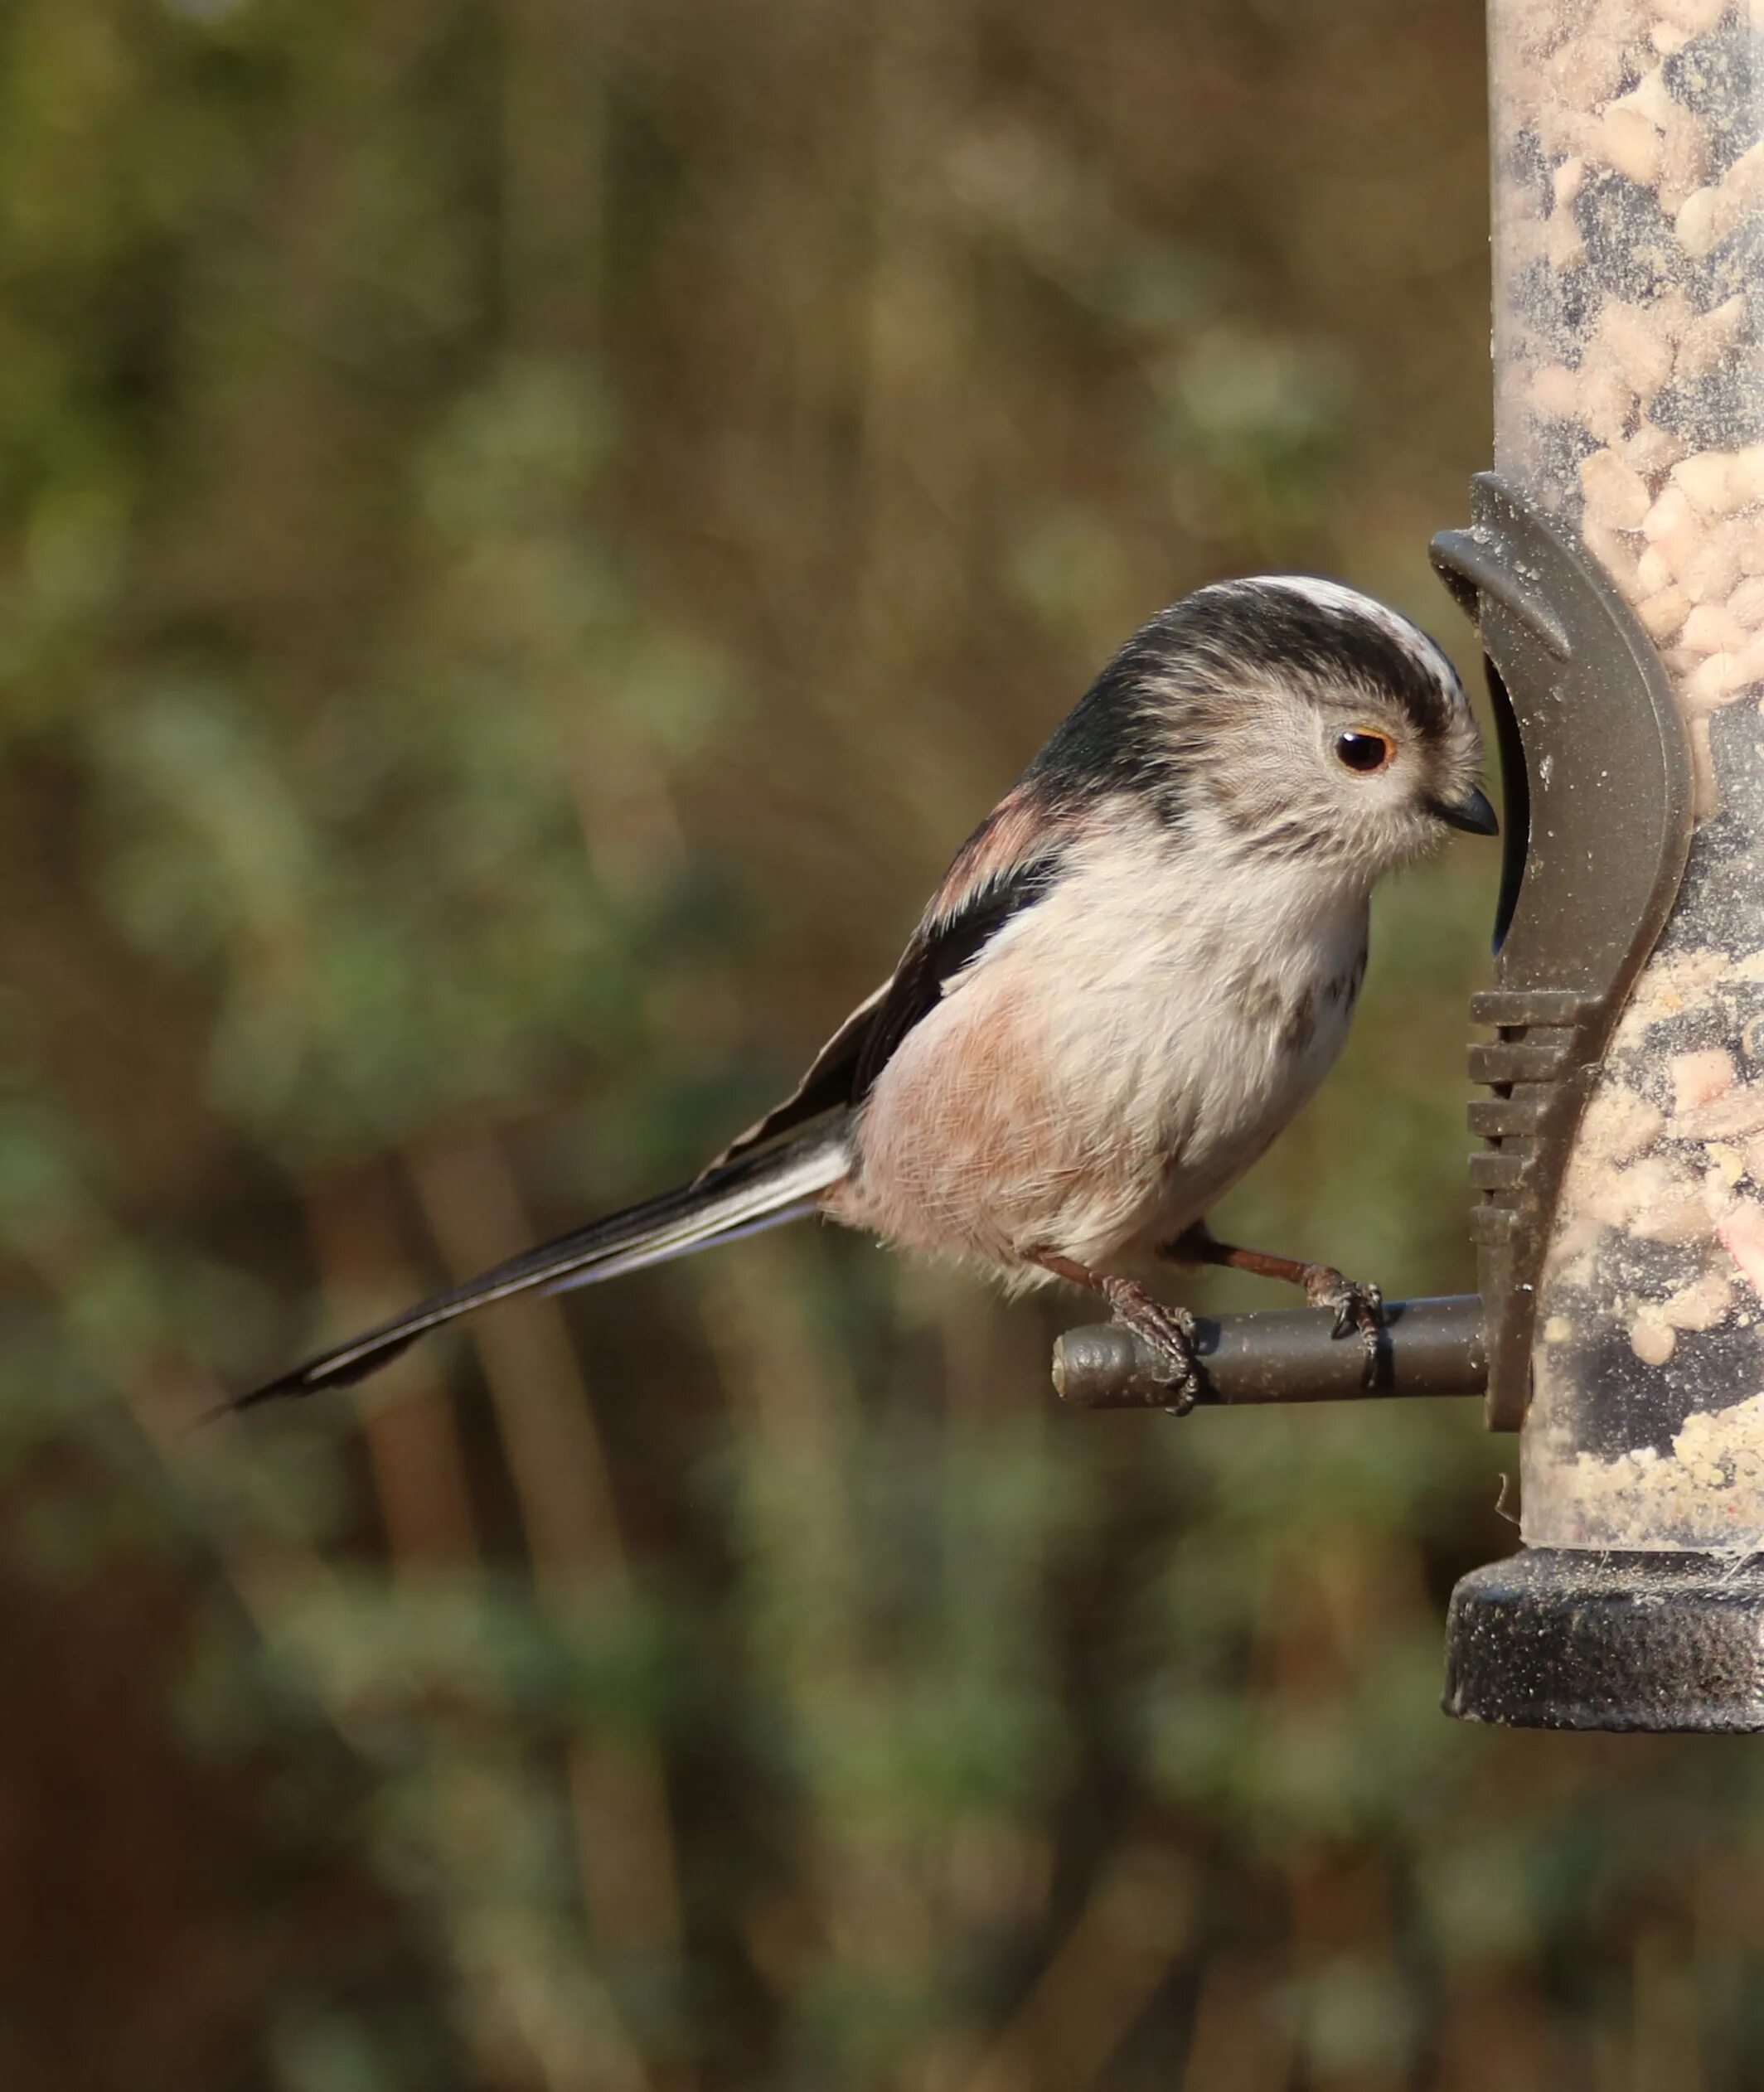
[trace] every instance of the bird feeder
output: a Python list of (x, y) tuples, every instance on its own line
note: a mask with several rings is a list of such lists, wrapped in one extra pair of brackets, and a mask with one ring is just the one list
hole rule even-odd
[(1435, 558), (1478, 617), (1494, 675), (1513, 701), (1503, 751), (1517, 826), (1493, 990), (1477, 1006), (1495, 1034), (1472, 1058), (1490, 1095), (1471, 1111), (1487, 1150), (1471, 1163), (1495, 1427), (1520, 1429), (1524, 1551), (1459, 1587), (1450, 1625), (1448, 1706), (1468, 1717), (1611, 1728), (1764, 1728), (1764, 6), (1746, 0), (1492, 0), (1497, 484), (1478, 488), (1471, 531), (1441, 540)]
[[(1496, 470), (1474, 482), (1470, 526), (1435, 540), (1435, 565), (1480, 632), (1496, 724), (1507, 818), (1492, 987), (1473, 1000), (1471, 1184), (1480, 1296), (1401, 1306), (1359, 1387), (1321, 1315), (1245, 1316), (1208, 1327), (1200, 1348), (1216, 1401), (1485, 1391), (1490, 1427), (1520, 1434), (1523, 1547), (1459, 1585), (1448, 1624), (1447, 1707), (1464, 1718), (1531, 1726), (1616, 1729), (1764, 1730), (1764, 0), (1490, 0), (1495, 217)], [(1152, 1402), (1156, 1387), (1120, 1332), (1080, 1332), (1065, 1339), (1055, 1370), (1069, 1400)]]

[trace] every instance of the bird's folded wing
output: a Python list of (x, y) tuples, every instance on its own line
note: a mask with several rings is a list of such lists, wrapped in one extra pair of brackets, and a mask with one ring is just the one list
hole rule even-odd
[(701, 1182), (724, 1167), (802, 1125), (852, 1102), (856, 1068), (875, 1017), (894, 982), (884, 982), (848, 1016), (824, 1046), (791, 1094), (739, 1136), (710, 1163), (698, 1181)]
[(957, 975), (975, 961), (1008, 923), (1047, 895), (1061, 875), (1072, 824), (1044, 805), (1032, 782), (1018, 785), (966, 843), (940, 884), (891, 978), (855, 1010), (825, 1045), (792, 1094), (742, 1135), (710, 1167), (714, 1171), (826, 1112), (860, 1105), (902, 1041), (938, 1003)]

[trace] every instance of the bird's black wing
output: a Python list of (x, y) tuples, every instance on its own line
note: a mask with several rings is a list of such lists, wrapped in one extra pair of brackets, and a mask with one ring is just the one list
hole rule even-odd
[(1016, 864), (974, 889), (951, 913), (939, 913), (917, 932), (867, 1024), (854, 1070), (851, 1104), (860, 1102), (911, 1030), (938, 1005), (951, 980), (976, 957), (1010, 920), (1046, 895), (1060, 874), (1057, 853)]
[(816, 1058), (794, 1091), (740, 1136), (709, 1165), (699, 1181), (796, 1128), (852, 1102), (857, 1068), (875, 1019), (894, 985), (892, 980), (879, 988), (845, 1020)]
[(1046, 897), (1062, 876), (1082, 815), (1033, 770), (1017, 784), (962, 846), (935, 893), (870, 1020), (855, 1070), (853, 1103), (862, 1101), (906, 1036), (939, 1004), (951, 981), (975, 959), (1011, 920)]
[(823, 1114), (860, 1105), (905, 1037), (940, 1001), (947, 984), (1017, 914), (1045, 896), (1059, 877), (1074, 821), (1030, 776), (1013, 789), (963, 845), (933, 897), (892, 976), (850, 1015), (821, 1050), (792, 1095), (744, 1133), (710, 1167), (717, 1169)]

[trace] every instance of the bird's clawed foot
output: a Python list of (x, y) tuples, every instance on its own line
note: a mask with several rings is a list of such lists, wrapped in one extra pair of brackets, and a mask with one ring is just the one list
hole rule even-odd
[(1170, 1414), (1186, 1415), (1194, 1407), (1202, 1388), (1193, 1344), (1198, 1329), (1195, 1318), (1185, 1310), (1161, 1303), (1134, 1281), (1111, 1278), (1100, 1281), (1100, 1289), (1111, 1306), (1115, 1321), (1138, 1337), (1158, 1355), (1163, 1365), (1158, 1381), (1171, 1388)]
[(1376, 1355), (1379, 1330), (1383, 1327), (1383, 1295), (1378, 1286), (1350, 1281), (1338, 1270), (1321, 1264), (1305, 1266), (1302, 1285), (1311, 1305), (1331, 1310), (1335, 1315), (1333, 1336), (1341, 1339), (1351, 1329), (1358, 1330), (1369, 1358)]

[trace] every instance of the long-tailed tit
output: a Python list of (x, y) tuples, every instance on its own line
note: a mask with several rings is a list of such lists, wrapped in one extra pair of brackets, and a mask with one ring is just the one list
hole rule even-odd
[(788, 1097), (689, 1185), (530, 1251), (262, 1385), (238, 1405), (356, 1382), (432, 1329), (504, 1299), (598, 1281), (817, 1213), (908, 1248), (964, 1259), (1020, 1288), (1058, 1278), (1093, 1290), (1166, 1358), (1175, 1407), (1193, 1399), (1192, 1321), (1124, 1274), (1150, 1259), (1224, 1264), (1293, 1282), (1337, 1315), (1337, 1334), (1375, 1329), (1379, 1295), (1330, 1267), (1225, 1245), (1206, 1230), (1206, 1209), (1250, 1168), (1315, 1090), (1341, 1048), (1366, 965), (1369, 892), (1382, 874), (1427, 850), (1451, 827), (1493, 834), (1496, 820), (1480, 787), (1480, 742), (1459, 679), (1440, 648), (1404, 618), (1339, 584), (1281, 575), (1211, 585), (1166, 608), (1131, 639), (953, 860), (889, 979), (845, 1021)]

